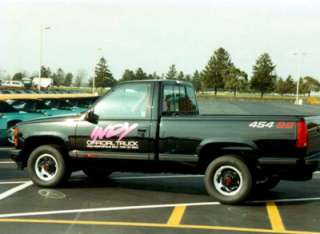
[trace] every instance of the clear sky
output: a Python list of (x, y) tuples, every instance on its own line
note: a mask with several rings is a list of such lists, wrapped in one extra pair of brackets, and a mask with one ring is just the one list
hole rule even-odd
[(84, 1), (32, 0), (18, 1), (0, 0), (0, 72), (12, 73), (25, 70), (31, 73), (38, 70), (39, 64), (39, 33), (41, 25), (51, 27), (44, 35), (44, 64), (49, 66), (55, 70), (60, 67), (67, 71), (76, 72), (80, 69), (85, 69), (90, 75), (100, 55), (105, 57), (114, 76), (119, 80), (125, 68), (134, 69), (141, 67), (147, 72), (165, 73), (171, 64), (176, 64), (178, 70), (182, 70), (186, 73), (193, 73), (195, 69), (201, 70), (206, 64), (213, 51), (219, 47), (224, 47), (230, 54), (235, 65), (243, 69), (251, 75), (252, 67), (257, 57), (264, 52), (268, 52), (276, 65), (276, 70), (278, 75), (285, 77), (289, 74), (298, 75), (298, 58), (292, 54), (296, 51), (307, 53), (302, 59), (301, 70), (303, 75), (310, 75), (320, 79), (320, 0), (171, 0), (154, 1), (150, 0), (112, 0), (104, 1), (90, 0)]

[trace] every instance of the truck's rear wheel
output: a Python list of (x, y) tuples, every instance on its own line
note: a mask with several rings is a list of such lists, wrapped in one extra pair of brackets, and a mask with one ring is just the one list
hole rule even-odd
[(50, 145), (44, 145), (36, 148), (32, 151), (28, 160), (28, 164), (27, 168), (28, 168), (29, 175), (34, 183), (39, 186), (46, 187), (55, 187), (59, 185), (67, 179), (71, 174), (67, 168), (66, 161), (63, 156), (61, 152), (59, 151), (57, 147)]
[(209, 164), (205, 173), (204, 181), (206, 189), (209, 195), (214, 197), (223, 203), (230, 204), (240, 203), (246, 199), (250, 193), (252, 188), (252, 176), (250, 171), (247, 165), (242, 161), (240, 157), (232, 155), (220, 157), (214, 160)]

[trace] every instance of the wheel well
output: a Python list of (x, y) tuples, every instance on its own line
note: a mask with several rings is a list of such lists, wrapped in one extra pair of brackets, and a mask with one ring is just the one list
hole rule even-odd
[(11, 120), (7, 122), (7, 129), (8, 129), (18, 123), (22, 121), (23, 120)]
[(23, 153), (24, 157), (23, 165), (26, 166), (29, 156), (32, 151), (39, 146), (44, 145), (52, 145), (56, 147), (60, 150), (64, 157), (68, 156), (67, 155), (67, 147), (65, 143), (61, 138), (49, 136), (42, 136), (40, 137), (33, 137), (26, 139), (26, 141), (24, 143)]
[[(199, 161), (198, 165), (201, 171), (204, 172), (209, 164), (215, 159), (221, 156), (226, 155), (235, 155), (240, 156), (247, 165), (252, 168), (252, 167), (256, 167), (257, 163), (255, 156), (255, 152), (252, 150), (248, 150), (248, 146), (246, 145), (241, 145), (237, 144), (233, 145), (230, 145), (230, 143), (222, 143), (216, 144), (218, 143), (212, 143), (214, 144), (209, 144), (204, 146), (199, 152)], [(236, 147), (231, 147), (234, 146)]]

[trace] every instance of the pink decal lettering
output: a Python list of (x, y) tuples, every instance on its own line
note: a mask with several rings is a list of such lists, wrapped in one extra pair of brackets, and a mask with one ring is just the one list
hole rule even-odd
[(123, 132), (119, 137), (119, 141), (126, 137), (131, 131), (138, 127), (138, 123), (137, 125), (136, 123), (131, 126), (128, 125), (130, 124), (126, 122), (125, 125), (126, 123), (126, 127), (125, 127)]
[(128, 134), (138, 127), (138, 125), (139, 124), (135, 123), (130, 126), (131, 125), (127, 122), (119, 124), (111, 124), (104, 128), (97, 126), (93, 129), (90, 135), (91, 140), (94, 142), (97, 140), (107, 139), (111, 138), (115, 136), (118, 136), (118, 141), (119, 141), (128, 136)]
[(123, 130), (123, 124), (117, 124), (115, 125), (111, 125), (107, 126), (110, 127), (105, 136), (107, 139), (112, 137), (114, 136), (118, 136)]

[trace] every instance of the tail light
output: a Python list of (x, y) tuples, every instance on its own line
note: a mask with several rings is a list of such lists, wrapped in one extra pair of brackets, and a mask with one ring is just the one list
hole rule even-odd
[(298, 148), (303, 148), (307, 146), (307, 134), (308, 132), (306, 122), (304, 120), (300, 120), (297, 124), (297, 128), (296, 129), (297, 133), (296, 146)]
[(18, 146), (19, 142), (19, 129), (17, 126), (15, 129), (14, 127), (13, 138), (13, 142), (16, 147)]

